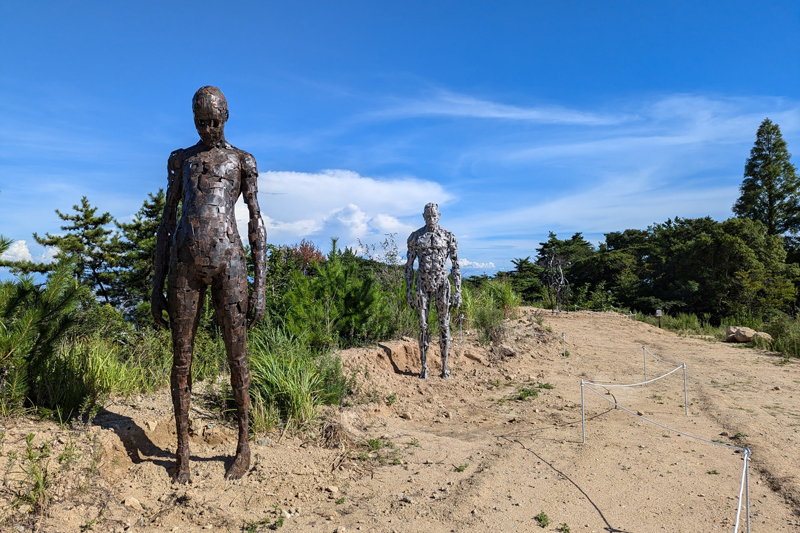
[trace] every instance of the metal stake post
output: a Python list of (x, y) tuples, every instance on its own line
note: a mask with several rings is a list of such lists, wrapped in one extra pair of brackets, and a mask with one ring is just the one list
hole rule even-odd
[(750, 502), (749, 479), (749, 460), (751, 452), (749, 448), (746, 448), (744, 453), (745, 467), (746, 496), (746, 509), (747, 529), (747, 533), (751, 533), (750, 524)]
[(459, 316), (459, 320), (460, 340), (460, 345), (464, 346), (463, 345), (463, 320), (464, 316), (462, 312)]
[(644, 369), (644, 380), (646, 386), (647, 379), (646, 360), (646, 346), (641, 347), (643, 351)]
[(584, 390), (584, 380), (581, 380), (581, 396), (582, 418), (582, 443), (586, 444), (585, 443), (585, 413)]
[(684, 390), (684, 394), (685, 400), (684, 404), (685, 408), (685, 415), (688, 416), (688, 398), (686, 382), (686, 363), (683, 363), (683, 372)]

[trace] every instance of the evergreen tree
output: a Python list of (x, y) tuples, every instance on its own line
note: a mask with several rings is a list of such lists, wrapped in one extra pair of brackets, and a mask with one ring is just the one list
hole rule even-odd
[(800, 198), (799, 194), (800, 181), (795, 168), (790, 161), (791, 156), (782, 137), (779, 126), (766, 117), (758, 129), (755, 143), (746, 162), (743, 181), (740, 187), (741, 195), (732, 208), (737, 217), (758, 220), (765, 224), (770, 235), (783, 234), (787, 232), (796, 233), (800, 222)]
[(32, 234), (36, 242), (43, 246), (56, 247), (58, 251), (56, 258), (60, 260), (73, 254), (75, 261), (75, 275), (81, 284), (90, 288), (107, 303), (111, 303), (110, 285), (116, 275), (113, 271), (117, 261), (115, 251), (120, 247), (116, 236), (109, 238), (112, 233), (111, 229), (106, 228), (114, 219), (110, 213), (96, 214), (97, 208), (92, 206), (85, 195), (79, 205), (73, 205), (74, 214), (63, 213), (56, 209), (56, 214), (67, 223), (60, 228), (67, 233), (63, 235), (52, 235), (46, 232), (43, 238), (36, 233)]
[(147, 324), (151, 322), (149, 304), (152, 290), (156, 247), (156, 236), (165, 202), (165, 195), (162, 188), (156, 194), (150, 193), (140, 209), (135, 215), (131, 223), (116, 223), (123, 238), (117, 241), (118, 264), (119, 268), (118, 276), (113, 280), (111, 292), (116, 304), (129, 315), (133, 314), (135, 318), (142, 318)]

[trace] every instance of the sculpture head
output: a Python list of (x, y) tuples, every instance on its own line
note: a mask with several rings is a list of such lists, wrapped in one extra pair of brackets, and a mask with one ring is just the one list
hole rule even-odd
[(432, 230), (437, 227), (440, 214), (438, 208), (438, 204), (434, 203), (429, 203), (425, 205), (423, 215), (427, 227)]
[(226, 98), (219, 88), (212, 86), (205, 86), (198, 89), (193, 98), (192, 105), (196, 129), (201, 139), (206, 146), (213, 147), (220, 141), (224, 139), (224, 125), (228, 118), (228, 110)]

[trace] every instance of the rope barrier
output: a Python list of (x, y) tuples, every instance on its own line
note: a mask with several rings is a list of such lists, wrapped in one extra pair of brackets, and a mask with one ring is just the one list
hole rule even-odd
[(651, 352), (647, 349), (646, 345), (644, 348), (646, 351), (648, 353), (654, 358), (663, 363), (673, 365), (677, 365), (677, 363), (671, 362), (660, 358)]
[[(610, 400), (598, 391), (587, 385), (592, 384), (581, 379), (582, 426), (583, 440), (585, 444), (585, 405), (584, 390), (587, 389), (606, 401), (634, 416), (664, 429), (692, 439), (698, 440), (709, 444), (734, 450), (743, 454), (743, 466), (742, 479), (738, 496), (738, 500), (735, 525), (732, 533), (738, 533), (742, 508), (743, 494), (746, 504), (746, 532), (750, 533), (750, 508), (749, 485), (749, 462), (751, 454), (750, 449), (718, 442), (693, 435), (670, 427), (638, 414), (627, 408), (621, 405), (615, 400)], [(677, 368), (670, 372), (674, 372)], [(670, 374), (665, 374), (663, 377)]]
[(684, 364), (678, 366), (669, 372), (665, 374), (655, 378), (641, 382), (637, 383), (627, 384), (604, 384), (591, 382), (582, 380), (583, 383), (600, 387), (608, 388), (619, 387), (632, 387), (644, 385), (657, 381), (671, 374), (684, 367)]

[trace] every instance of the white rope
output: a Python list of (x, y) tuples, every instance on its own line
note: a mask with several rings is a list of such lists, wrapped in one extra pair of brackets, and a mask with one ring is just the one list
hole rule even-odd
[(646, 352), (659, 361), (664, 363), (667, 364), (673, 365), (677, 365), (677, 363), (672, 362), (664, 360), (660, 358), (651, 352), (650, 351), (646, 346), (645, 348)]
[(747, 471), (750, 452), (749, 448), (744, 449), (744, 465), (740, 487), (738, 499), (736, 518), (734, 529), (734, 533), (738, 533), (740, 520), (740, 516), (742, 507), (742, 498), (745, 486), (746, 475)]
[[(591, 387), (586, 387), (591, 391), (610, 403), (612, 403), (619, 408), (635, 416), (660, 427), (687, 437), (705, 442), (710, 444), (744, 452), (746, 448), (743, 448), (698, 437), (669, 427), (654, 421), (636, 413), (628, 409), (614, 401), (607, 398), (602, 394)], [(588, 382), (584, 382), (586, 385)]]
[(663, 375), (650, 380), (645, 381), (637, 383), (629, 384), (604, 384), (584, 381), (585, 384), (593, 385), (606, 388), (619, 387), (631, 387), (645, 385), (654, 382), (663, 378), (683, 368), (683, 365), (681, 365), (667, 373)]

